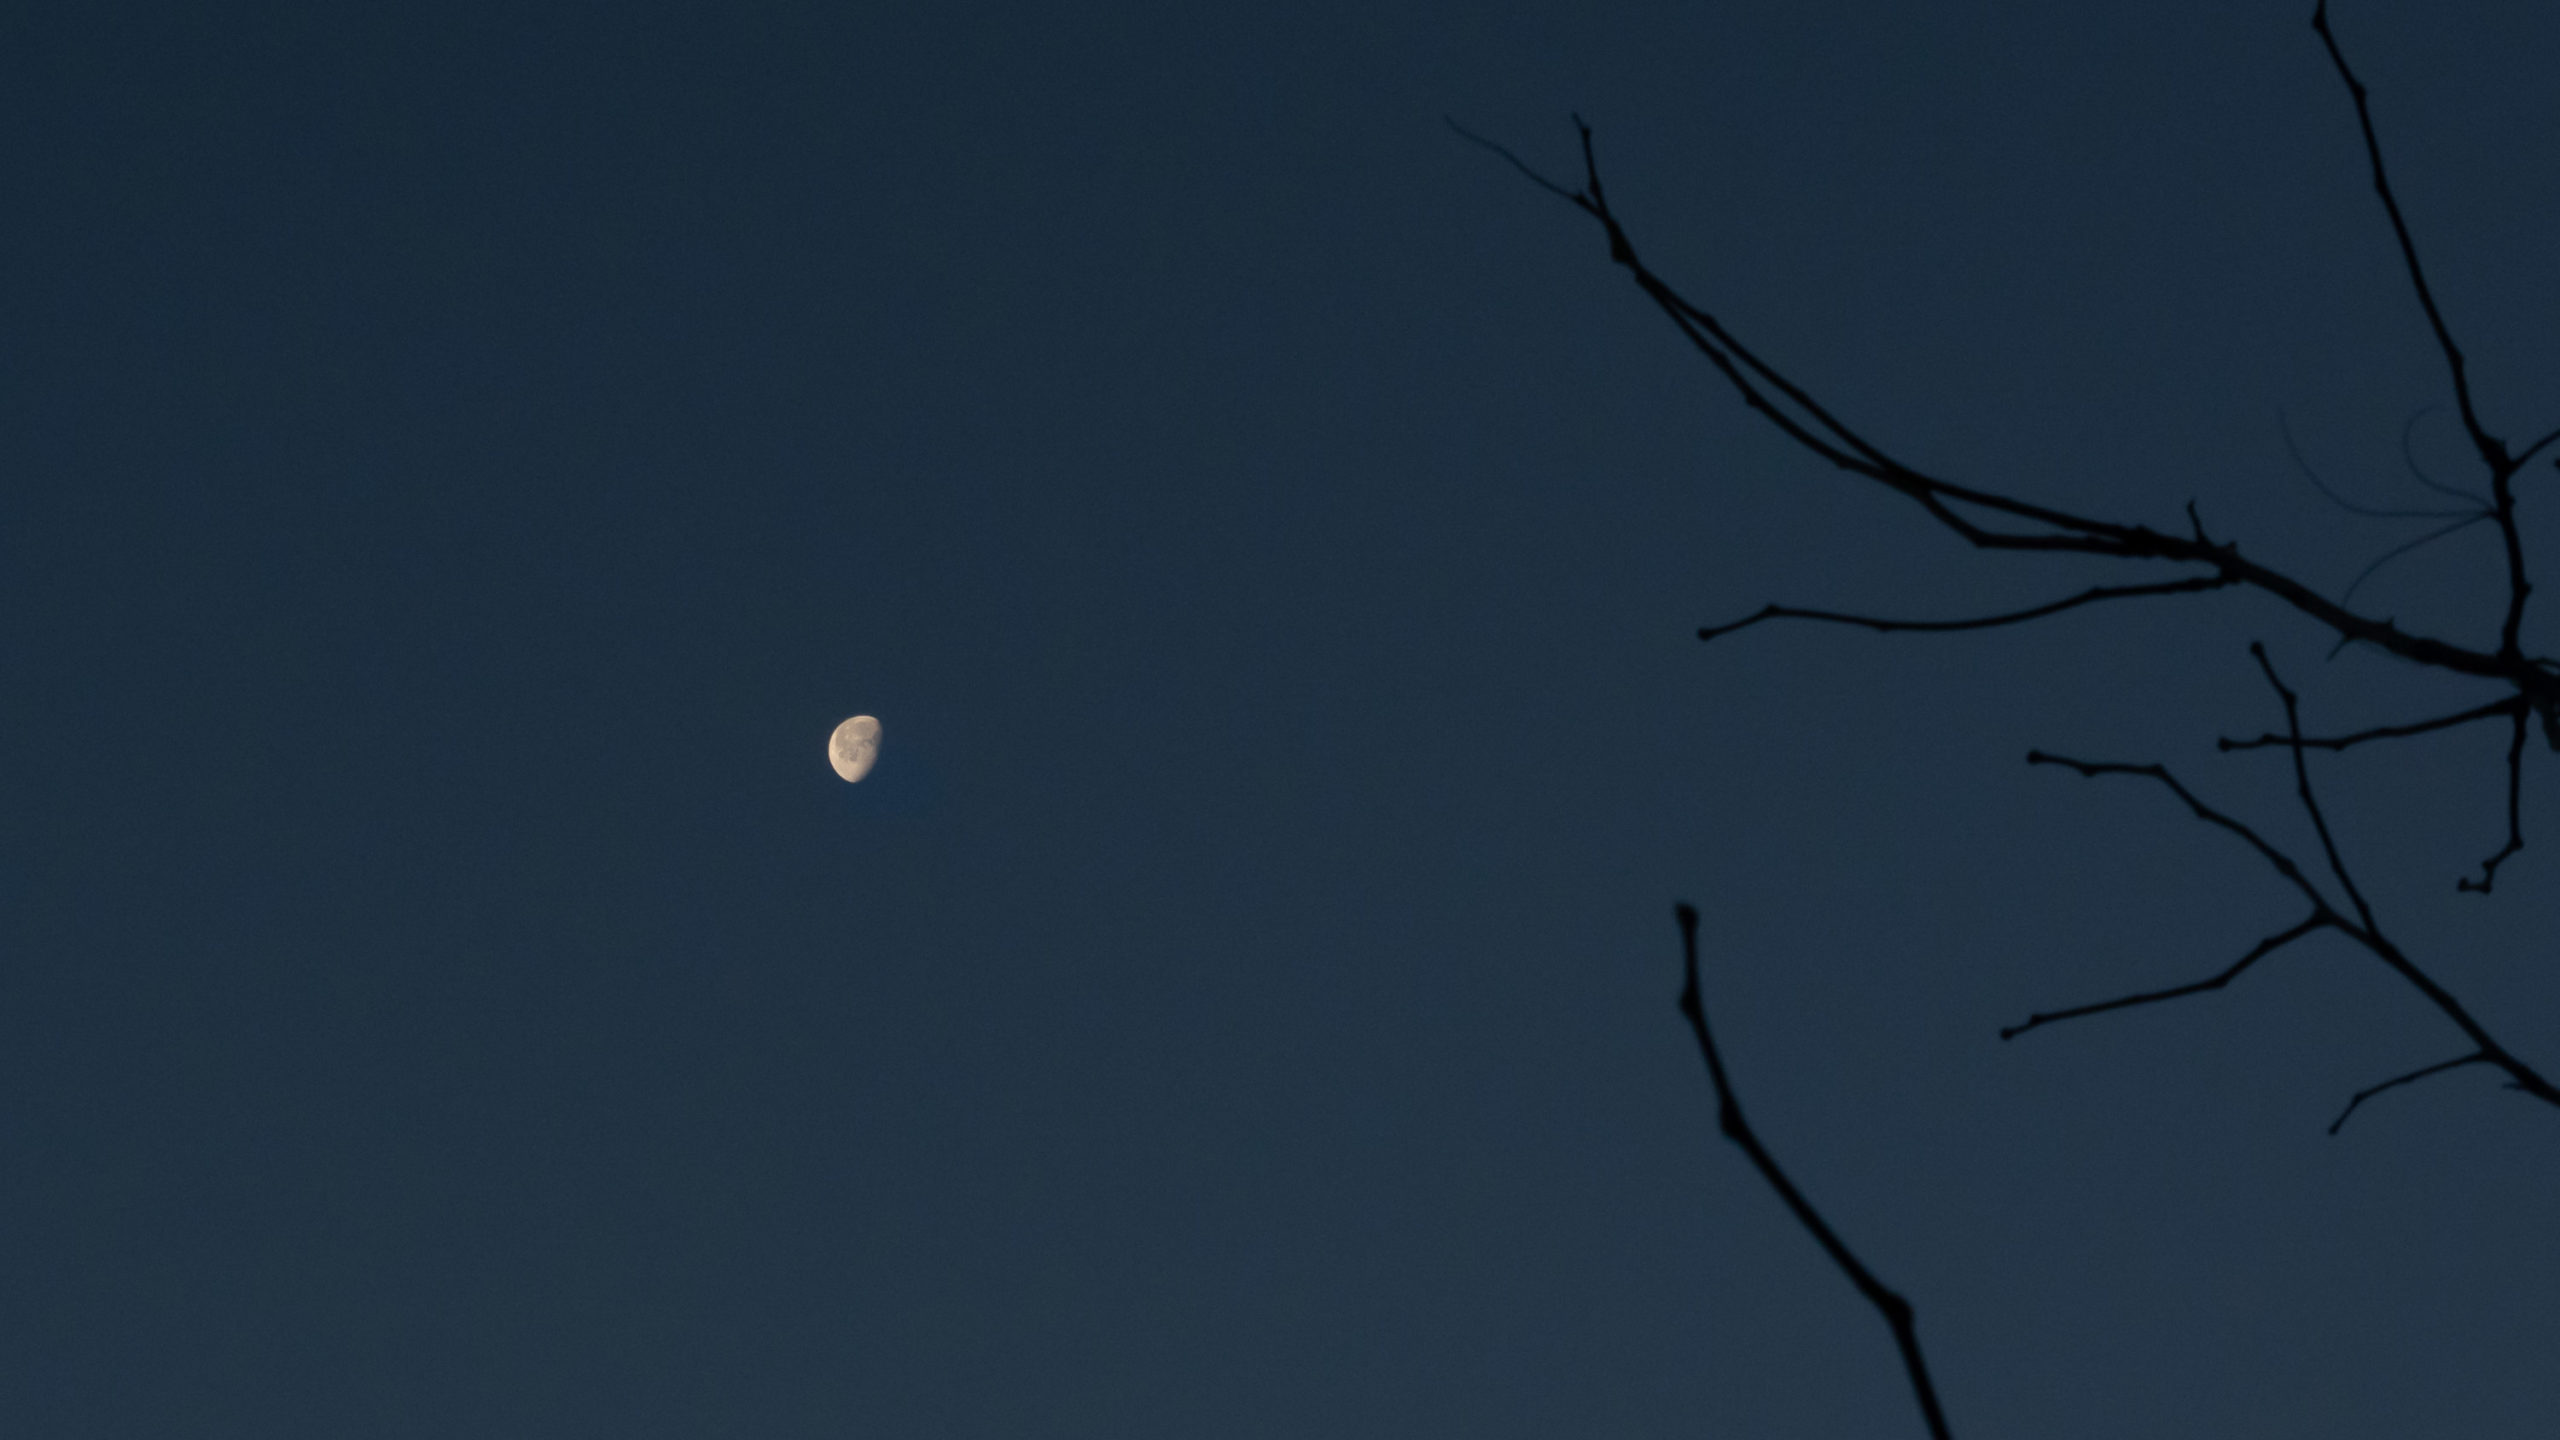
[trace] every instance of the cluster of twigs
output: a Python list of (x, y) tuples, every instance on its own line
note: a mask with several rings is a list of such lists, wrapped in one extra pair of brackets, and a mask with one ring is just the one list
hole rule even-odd
[[(1963, 631), (2022, 624), (2092, 604), (2238, 588), (2270, 594), (2336, 636), (2337, 645), (2365, 644), (2418, 665), (2487, 682), (2497, 697), (2458, 712), (2336, 736), (2305, 736), (2298, 703), (2260, 643), (2249, 648), (2284, 711), (2284, 731), (2219, 742), (2222, 750), (2282, 749), (2290, 756), (2299, 801), (2321, 845), (2325, 884), (2248, 824), (2208, 804), (2163, 765), (2083, 760), (2032, 750), (2028, 763), (2061, 766), (2089, 778), (2128, 775), (2163, 787), (2198, 818), (2252, 848), (2306, 904), (2301, 920), (2258, 941), (2227, 967), (2191, 983), (2038, 1013), (1999, 1032), (2005, 1040), (2048, 1025), (2217, 991), (2286, 946), (2324, 932), (2341, 936), (2379, 961), (2460, 1032), (2461, 1053), (2358, 1090), (2329, 1127), (2332, 1134), (2375, 1095), (2453, 1070), (2479, 1066), (2502, 1072), (2507, 1087), (2559, 1108), (2560, 1089), (2508, 1048), (2387, 934), (2333, 838), (2312, 784), (2307, 755), (2414, 737), (2490, 720), (2508, 722), (2505, 842), (2457, 886), (2488, 895), (2502, 865), (2522, 851), (2521, 780), (2529, 721), (2538, 717), (2550, 746), (2560, 751), (2560, 664), (2521, 649), (2530, 585), (2516, 515), (2515, 477), (2560, 437), (2559, 428), (2516, 450), (2488, 428), (2474, 404), (2462, 351), (2437, 305), (2385, 169), (2365, 89), (2340, 50), (2321, 0), (2311, 22), (2354, 105), (2373, 183), (2448, 374), (2461, 424), (2489, 480), (2487, 502), (2464, 522), (2490, 519), (2500, 533), (2507, 585), (2497, 647), (2485, 650), (2414, 631), (2351, 608), (2352, 589), (2338, 601), (2210, 536), (2191, 502), (2186, 533), (2082, 515), (1926, 474), (1870, 441), (1645, 265), (1604, 192), (1589, 127), (1576, 117), (1584, 175), (1571, 190), (1535, 170), (1506, 148), (1459, 129), (1601, 225), (1613, 260), (1749, 406), (1794, 443), (1838, 468), (1906, 497), (1935, 522), (1982, 550), (2063, 553), (2184, 568), (2175, 578), (2100, 585), (2021, 611), (1951, 620), (1894, 619), (1772, 604), (1744, 618), (1698, 631), (1708, 641), (1776, 619), (1827, 622), (1886, 632)], [(1788, 1179), (1745, 1121), (1709, 1031), (1698, 981), (1695, 910), (1678, 907), (1686, 970), (1681, 1002), (1717, 1095), (1720, 1125), (1890, 1327), (1932, 1435), (1949, 1434), (1919, 1348), (1910, 1305), (1868, 1271)]]

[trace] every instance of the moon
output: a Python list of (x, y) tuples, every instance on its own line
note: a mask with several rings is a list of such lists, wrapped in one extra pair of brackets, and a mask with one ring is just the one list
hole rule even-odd
[(828, 760), (835, 773), (846, 782), (858, 782), (871, 770), (877, 758), (882, 732), (881, 724), (876, 718), (866, 715), (857, 715), (845, 720), (834, 729), (828, 742)]

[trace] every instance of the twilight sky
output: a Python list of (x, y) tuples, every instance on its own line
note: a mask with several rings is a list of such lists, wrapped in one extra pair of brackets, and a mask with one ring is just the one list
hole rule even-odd
[[(1763, 431), (1611, 268), (1590, 225), (1442, 127), (1447, 113), (1566, 173), (1579, 109), (1647, 258), (1876, 438), (1938, 474), (2160, 526), (2193, 497), (2214, 529), (2333, 592), (2422, 525), (2348, 514), (2303, 480), (2284, 443), (2359, 504), (2430, 504), (2411, 471), (2476, 484), (2306, 1), (2048, 7), (1742, 0), (1717, 5), (863, 6), (28, 7), (0, 29), (0, 1397), (10, 1432), (43, 1437), (1918, 1435), (1885, 1331), (1725, 1144), (1676, 1013), (1675, 897), (1702, 907), (1718, 1033), (1762, 1135), (1919, 1318), (1962, 1436), (2536, 1434), (2560, 1411), (2560, 1122), (2468, 1072), (2390, 1095), (2324, 1136), (2355, 1088), (2460, 1050), (2445, 1024), (2343, 943), (2310, 942), (2220, 995), (1998, 1042), (2029, 1011), (2203, 976), (2298, 916), (2278, 881), (2155, 792), (2021, 765), (2027, 748), (2169, 764), (2284, 845), (2310, 845), (2280, 759), (2213, 751), (2280, 719), (2244, 648), (2264, 638), (2326, 731), (2438, 713), (2488, 696), (2355, 653), (2259, 600), (2203, 596), (1946, 639), (1770, 627), (1701, 647), (1692, 632), (1774, 601), (1939, 617), (2036, 602), (2121, 573), (1976, 555)], [(2560, 11), (2484, 1), (2341, 0), (2336, 15), (2490, 424), (2519, 439), (2559, 424)], [(2322, 794), (2385, 922), (2524, 1057), (2560, 1066), (2560, 824), (2547, 753), (2529, 757), (2526, 851), (2487, 901), (2452, 887), (2499, 839), (2501, 733), (2492, 727), (2327, 761)], [(2477, 643), (2498, 614), (2495, 541), (2476, 529), (2382, 569), (2358, 603)], [(824, 738), (857, 710), (888, 728), (870, 780), (835, 780)], [(2528, 538), (2555, 550), (2548, 470), (2527, 480)]]

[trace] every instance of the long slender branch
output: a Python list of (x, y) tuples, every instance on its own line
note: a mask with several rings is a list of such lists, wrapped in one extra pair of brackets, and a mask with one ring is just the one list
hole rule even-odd
[(2137, 765), (2117, 762), (2090, 762), (2031, 749), (2026, 761), (2031, 765), (2048, 764), (2066, 767), (2089, 779), (2107, 775), (2129, 775), (2153, 780), (2173, 792), (2199, 819), (2235, 834), (2260, 853), (2281, 876), (2305, 895), (2317, 912), (2335, 913), (2325, 897), (2290, 857), (2257, 834), (2251, 827), (2204, 804), (2162, 764)]
[(2482, 1052), (2473, 1052), (2457, 1058), (2419, 1068), (2358, 1091), (2328, 1128), (2328, 1134), (2334, 1136), (2363, 1103), (2383, 1092), (2461, 1067), (2490, 1062), (2491, 1057)]
[(2225, 737), (2218, 740), (2217, 748), (2223, 751), (2294, 746), (2340, 751), (2372, 740), (2406, 738), (2502, 715), (2523, 718), (2527, 708), (2521, 700), (2510, 697), (2455, 714), (2421, 722), (2374, 728), (2339, 737), (2297, 738), (2268, 733), (2247, 741)]
[(1684, 985), (1678, 1003), (1693, 1032), (1717, 1097), (1719, 1126), (1724, 1136), (1742, 1149), (1765, 1180), (1862, 1295), (1879, 1312), (1891, 1330), (1929, 1432), (1935, 1440), (1950, 1440), (1951, 1435), (1918, 1342), (1913, 1309), (1903, 1296), (1884, 1285), (1847, 1247), (1789, 1178), (1749, 1126), (1722, 1063), (1706, 1019), (1699, 976), (1696, 909), (1684, 903), (1675, 908), (1684, 948)]
[(2343, 860), (2309, 780), (2304, 746), (2301, 742), (2297, 696), (2281, 681), (2262, 643), (2253, 641), (2249, 649), (2265, 677), (2281, 699), (2288, 723), (2289, 745), (2300, 800), (2314, 827), (2332, 871), (2368, 931), (2376, 929), (2374, 916)]
[(2415, 292), (2445, 359), (2463, 426), (2491, 476), (2494, 514), (2500, 529), (2511, 594), (2501, 629), (2500, 655), (2519, 655), (2521, 622), (2531, 589), (2525, 570), (2512, 481), (2523, 457), (2510, 455), (2502, 439), (2490, 433), (2479, 418), (2468, 383), (2466, 361), (2431, 291), (2410, 231), (2389, 182), (2370, 109), (2367, 89), (2352, 70), (2329, 25), (2325, 0), (2318, 0), (2312, 23), (2352, 99), (2377, 192), (2391, 224)]
[(2512, 711), (2513, 728), (2507, 758), (2508, 783), (2506, 797), (2507, 839), (2502, 848), (2483, 863), (2481, 876), (2476, 882), (2466, 877), (2457, 880), (2458, 891), (2487, 895), (2491, 892), (2498, 867), (2525, 847), (2520, 821), (2521, 768), (2527, 731), (2527, 713), (2519, 703)]
[(2265, 938), (2227, 969), (2203, 980), (2158, 991), (2144, 992), (2056, 1011), (2033, 1013), (2025, 1023), (2001, 1028), (1999, 1035), (2004, 1042), (2048, 1024), (2219, 990), (2267, 955), (2320, 929), (2332, 927), (2338, 917), (2324, 907), (2293, 927)]
[[(2076, 514), (1926, 475), (1865, 439), (1782, 371), (1740, 342), (1710, 311), (1683, 296), (1643, 263), (1603, 188), (1589, 127), (1576, 118), (1586, 173), (1581, 187), (1573, 190), (1538, 172), (1506, 148), (1453, 125), (1464, 138), (1489, 150), (1600, 224), (1613, 259), (1750, 407), (1794, 442), (1838, 468), (1873, 481), (1917, 503), (1937, 522), (1980, 549), (2080, 554), (2205, 565), (2222, 580), (2269, 594), (2333, 632), (2344, 642), (2365, 643), (2421, 665), (2505, 682), (2546, 713), (2560, 713), (2560, 674), (2509, 650), (2484, 651), (2404, 630), (2392, 620), (2370, 617), (2332, 600), (2292, 577), (2246, 557), (2235, 544)], [(1962, 506), (2036, 527), (2026, 530), (1995, 528), (1969, 518)]]
[(2468, 387), (2465, 358), (2442, 315), (2429, 287), (2410, 231), (2389, 182), (2371, 114), (2367, 89), (2351, 69), (2328, 23), (2325, 0), (2318, 0), (2311, 23), (2352, 98), (2377, 192), (2393, 230), (2413, 287), (2445, 359), (2465, 430), (2493, 472), (2510, 464), (2502, 443), (2482, 428)]
[(2498, 1043), (2452, 994), (2406, 956), (2397, 946), (2377, 930), (2346, 927), (2345, 931), (2423, 995), (2464, 1033), (2487, 1062), (2508, 1073), (2512, 1087), (2554, 1107), (2560, 1107), (2560, 1089)]
[(2425, 998), (2466, 1036), (2483, 1060), (2507, 1073), (2512, 1087), (2554, 1107), (2560, 1107), (2560, 1089), (2497, 1041), (2453, 994), (2407, 956), (2377, 925), (2356, 897), (2361, 923), (2339, 916), (2295, 862), (2246, 825), (2202, 803), (2163, 766), (2083, 761), (2031, 750), (2028, 763), (2061, 765), (2089, 778), (2119, 774), (2151, 779), (2173, 791), (2199, 819), (2227, 830), (2251, 845), (2288, 881), (2310, 899), (2315, 910), (2329, 915), (2329, 925), (2367, 950)]
[(2095, 587), (2064, 599), (2023, 610), (1991, 616), (1945, 621), (1910, 621), (1879, 618), (1771, 604), (1744, 619), (1719, 626), (1701, 627), (1697, 638), (1707, 642), (1773, 619), (1799, 619), (1851, 625), (1881, 632), (1949, 632), (1975, 630), (2028, 622), (2085, 605), (2112, 600), (2207, 591), (2222, 588), (2236, 582), (2225, 576), (2213, 575), (2151, 585)]

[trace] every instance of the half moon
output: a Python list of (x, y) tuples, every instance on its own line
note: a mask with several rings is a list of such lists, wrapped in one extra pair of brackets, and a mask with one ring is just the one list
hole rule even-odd
[(882, 728), (878, 719), (867, 715), (857, 715), (843, 721), (831, 734), (828, 745), (828, 756), (831, 767), (846, 782), (859, 782), (873, 767), (879, 750)]

